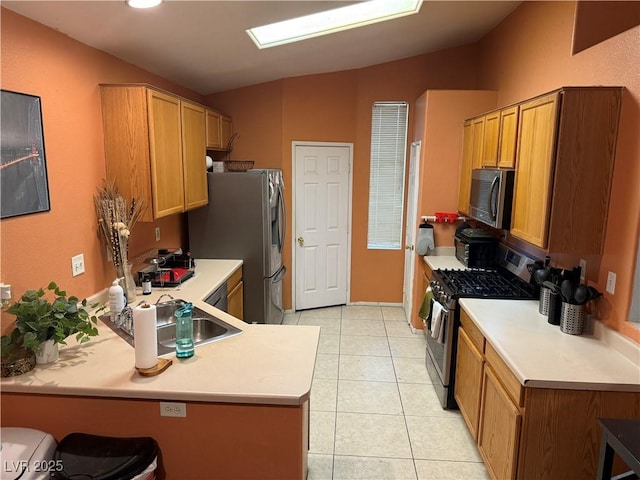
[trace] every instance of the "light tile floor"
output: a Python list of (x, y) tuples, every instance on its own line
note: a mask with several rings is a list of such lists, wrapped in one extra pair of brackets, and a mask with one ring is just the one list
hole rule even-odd
[(322, 327), (310, 403), (310, 443), (308, 480), (384, 479), (389, 480), (485, 480), (489, 478), (476, 447), (458, 411), (443, 410), (432, 388), (425, 366), (425, 341), (423, 332), (412, 333), (401, 307), (375, 306), (342, 306), (285, 314), (284, 324), (316, 325)]

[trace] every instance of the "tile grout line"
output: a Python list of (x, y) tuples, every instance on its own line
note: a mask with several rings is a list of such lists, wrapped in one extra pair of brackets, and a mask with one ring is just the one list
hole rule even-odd
[(336, 441), (337, 437), (338, 417), (338, 402), (339, 388), (340, 370), (341, 356), (342, 322), (342, 306), (340, 312), (339, 334), (338, 345), (338, 370), (336, 374), (336, 388), (335, 411), (334, 429), (333, 442), (332, 457), (331, 466), (331, 480), (333, 480), (335, 476), (336, 460)]
[[(394, 371), (394, 375), (396, 380), (396, 387), (400, 401), (402, 409), (402, 414), (403, 420), (411, 454), (411, 458), (413, 467), (413, 471), (417, 480), (418, 476), (415, 455), (412, 444), (407, 422), (407, 417), (402, 395), (399, 386), (398, 375), (395, 362), (393, 361), (394, 357), (390, 351), (391, 355), (392, 365)], [(387, 339), (388, 341), (388, 334)], [(385, 327), (386, 330), (386, 324)]]

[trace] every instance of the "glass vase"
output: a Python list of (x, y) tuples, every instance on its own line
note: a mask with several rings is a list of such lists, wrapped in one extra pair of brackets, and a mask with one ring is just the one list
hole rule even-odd
[(133, 265), (130, 263), (124, 264), (124, 268), (121, 264), (117, 268), (117, 272), (118, 278), (121, 278), (121, 285), (123, 288), (126, 299), (126, 304), (131, 305), (136, 299), (136, 284), (131, 270)]

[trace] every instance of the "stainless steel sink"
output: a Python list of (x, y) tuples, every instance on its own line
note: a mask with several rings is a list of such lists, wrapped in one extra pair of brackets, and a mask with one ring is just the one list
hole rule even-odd
[[(192, 314), (194, 329), (194, 343), (196, 347), (239, 334), (241, 330), (214, 316), (196, 307), (192, 308)], [(185, 301), (180, 299), (176, 299), (166, 302), (156, 304), (158, 349), (158, 355), (170, 354), (175, 352), (176, 330), (174, 313)], [(99, 318), (130, 345), (134, 346), (134, 338), (128, 331), (113, 324), (107, 314)]]

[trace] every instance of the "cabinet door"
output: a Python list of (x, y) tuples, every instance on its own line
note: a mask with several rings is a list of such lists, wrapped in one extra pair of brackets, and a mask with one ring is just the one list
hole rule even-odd
[(221, 116), (219, 112), (206, 109), (206, 148), (218, 150), (222, 148), (221, 125)]
[(239, 319), (243, 320), (243, 283), (242, 279), (243, 269), (241, 267), (234, 271), (227, 281), (227, 288), (228, 292), (227, 299), (227, 305), (228, 313)]
[(501, 122), (500, 111), (496, 111), (485, 115), (484, 124), (483, 140), (481, 162), (481, 167), (495, 167), (498, 162), (498, 151), (500, 132), (500, 124)]
[(483, 143), (484, 139), (485, 121), (485, 116), (472, 119), (471, 123), (473, 132), (472, 137), (472, 169), (482, 168)]
[(208, 204), (208, 194), (206, 168), (205, 125), (205, 109), (200, 105), (182, 101), (182, 138), (184, 181), (185, 210), (190, 210)]
[(470, 430), (473, 438), (477, 441), (478, 433), (481, 393), (483, 373), (483, 356), (477, 349), (467, 335), (464, 329), (460, 327), (459, 331), (456, 370), (455, 393), (455, 397), (464, 420)]
[(141, 220), (146, 221), (153, 221), (153, 203), (151, 179), (147, 89), (141, 86), (101, 85), (101, 91), (106, 177), (109, 181), (113, 181), (122, 195), (129, 201), (133, 198), (144, 201), (146, 205)]
[(519, 107), (514, 105), (514, 107), (503, 109), (500, 113), (500, 139), (497, 162), (497, 166), (501, 168), (515, 168), (515, 159), (517, 136), (518, 117)]
[(154, 218), (158, 218), (184, 211), (183, 165), (181, 139), (181, 103), (179, 98), (158, 91), (147, 89), (152, 186), (153, 208)]
[(228, 313), (233, 316), (243, 321), (243, 283), (241, 280), (228, 294), (227, 300), (228, 306)]
[(483, 387), (479, 437), (478, 438), (478, 447), (489, 472), (494, 479), (505, 480), (514, 479), (516, 474), (518, 449), (522, 416), (519, 410), (504, 390), (489, 364), (484, 368), (484, 383)]
[(461, 166), (459, 191), (458, 204), (458, 211), (465, 214), (469, 214), (469, 206), (471, 182), (471, 176), (473, 153), (472, 149), (473, 145), (473, 131), (472, 122), (469, 120), (464, 122), (463, 129), (463, 148)]
[(554, 151), (557, 131), (556, 127), (559, 101), (559, 92), (520, 104), (517, 150), (517, 167), (515, 180), (511, 234), (542, 248), (546, 248), (547, 244), (554, 164)]
[(231, 117), (225, 115), (221, 115), (220, 123), (221, 137), (221, 147), (224, 151), (228, 148), (229, 144), (233, 131), (232, 122)]

